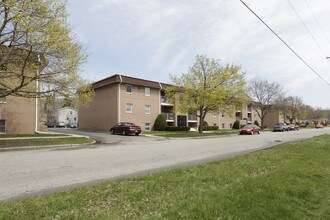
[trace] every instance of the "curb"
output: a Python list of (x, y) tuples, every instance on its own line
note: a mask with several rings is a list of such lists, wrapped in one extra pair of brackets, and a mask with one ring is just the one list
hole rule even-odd
[(90, 142), (91, 143), (73, 144), (53, 145), (49, 145), (31, 146), (14, 147), (10, 147), (0, 148), (0, 152), (14, 151), (27, 150), (32, 150), (49, 149), (59, 149), (63, 148), (68, 149), (73, 149), (81, 147), (86, 147), (90, 145), (92, 145), (96, 143), (95, 139), (94, 141)]

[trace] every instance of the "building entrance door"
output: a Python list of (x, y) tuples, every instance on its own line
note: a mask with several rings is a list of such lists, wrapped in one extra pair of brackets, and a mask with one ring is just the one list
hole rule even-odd
[(187, 116), (183, 115), (178, 115), (177, 118), (177, 126), (187, 126)]

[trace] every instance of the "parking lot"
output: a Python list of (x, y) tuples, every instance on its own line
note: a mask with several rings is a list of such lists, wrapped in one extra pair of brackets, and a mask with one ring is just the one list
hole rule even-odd
[(140, 142), (159, 141), (165, 140), (168, 138), (157, 137), (153, 137), (141, 135), (140, 136), (130, 135), (126, 136), (120, 135), (113, 135), (109, 133), (111, 132), (102, 132), (88, 131), (84, 131), (76, 129), (64, 128), (48, 128), (49, 131), (63, 133), (82, 135), (90, 137), (94, 139), (94, 141), (95, 139), (97, 144), (118, 145), (127, 144), (142, 143)]

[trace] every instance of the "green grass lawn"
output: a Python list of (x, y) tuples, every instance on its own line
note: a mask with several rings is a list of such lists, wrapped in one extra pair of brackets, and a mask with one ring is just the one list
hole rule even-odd
[(3, 138), (16, 138), (33, 137), (46, 137), (63, 136), (70, 136), (66, 134), (59, 134), (53, 133), (55, 134), (49, 133), (41, 133), (39, 134), (0, 134), (0, 141), (2, 137)]
[(299, 142), (282, 145), (274, 148), (203, 165), (162, 172), (141, 177), (106, 182), (95, 186), (60, 192), (46, 196), (31, 198), (11, 203), (0, 203), (0, 219), (126, 219), (257, 219), (330, 219), (330, 135), (324, 135), (314, 138)]
[(16, 147), (27, 146), (36, 146), (53, 145), (72, 144), (76, 144), (91, 143), (93, 140), (89, 138), (83, 137), (65, 137), (63, 138), (52, 138), (32, 139), (21, 139), (5, 140), (1, 140), (1, 137), (0, 140), (0, 148)]

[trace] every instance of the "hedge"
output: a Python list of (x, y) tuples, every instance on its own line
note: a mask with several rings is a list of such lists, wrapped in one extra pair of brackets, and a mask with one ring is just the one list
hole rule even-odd
[(190, 127), (182, 126), (174, 127), (176, 126), (167, 126), (166, 129), (166, 131), (189, 131), (190, 129)]
[(203, 131), (207, 131), (218, 130), (219, 128), (219, 126), (203, 126)]

